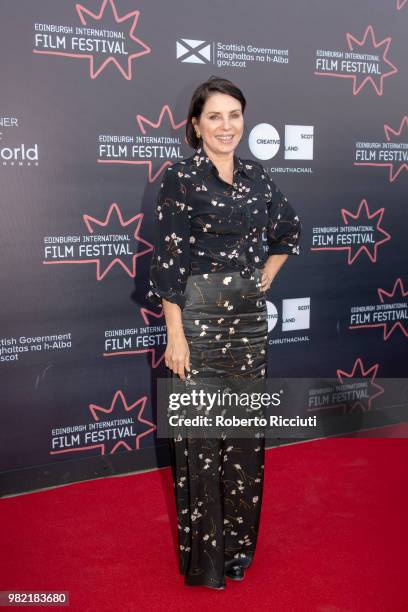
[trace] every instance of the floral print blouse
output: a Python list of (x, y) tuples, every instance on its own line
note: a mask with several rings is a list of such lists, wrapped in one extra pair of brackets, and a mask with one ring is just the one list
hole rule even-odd
[(178, 304), (182, 310), (185, 304), (184, 292), (188, 275), (239, 270), (241, 275), (247, 277), (251, 275), (255, 268), (261, 268), (269, 256), (275, 254), (300, 254), (299, 241), (301, 230), (300, 219), (289, 202), (259, 162), (242, 159), (234, 155), (233, 185), (226, 182), (219, 176), (217, 168), (204, 152), (202, 148), (198, 148), (193, 156), (178, 162), (167, 168), (164, 174), (155, 210), (156, 228), (155, 247), (150, 266), (149, 290), (146, 297), (152, 303), (161, 305), (161, 298)]

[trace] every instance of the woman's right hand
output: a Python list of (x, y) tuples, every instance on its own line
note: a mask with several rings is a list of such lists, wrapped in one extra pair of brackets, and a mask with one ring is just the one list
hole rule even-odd
[(174, 373), (179, 375), (181, 380), (185, 380), (186, 377), (185, 370), (190, 371), (190, 350), (184, 333), (179, 333), (174, 336), (168, 334), (167, 346), (165, 352), (165, 363)]

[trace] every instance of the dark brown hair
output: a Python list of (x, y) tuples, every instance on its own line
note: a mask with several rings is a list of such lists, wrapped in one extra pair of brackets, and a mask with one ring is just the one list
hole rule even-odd
[(201, 144), (201, 138), (197, 137), (196, 132), (192, 123), (193, 116), (198, 119), (201, 115), (204, 106), (208, 98), (214, 93), (221, 93), (229, 95), (236, 99), (241, 103), (242, 113), (244, 112), (246, 105), (246, 100), (242, 92), (237, 86), (227, 79), (212, 76), (206, 81), (199, 85), (193, 93), (189, 108), (186, 127), (186, 138), (188, 143), (192, 148), (197, 149)]

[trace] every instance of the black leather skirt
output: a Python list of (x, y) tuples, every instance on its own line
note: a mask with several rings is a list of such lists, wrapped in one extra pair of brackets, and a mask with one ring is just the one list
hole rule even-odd
[(191, 365), (191, 376), (211, 376), (215, 378), (227, 376), (233, 378), (266, 376), (267, 350), (267, 312), (264, 294), (260, 287), (261, 272), (258, 268), (247, 278), (243, 277), (239, 271), (189, 275), (185, 292), (186, 303), (182, 313), (183, 326), (190, 349)]

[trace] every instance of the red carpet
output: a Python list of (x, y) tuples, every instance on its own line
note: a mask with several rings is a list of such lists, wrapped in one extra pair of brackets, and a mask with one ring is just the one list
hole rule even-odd
[[(169, 469), (146, 473), (100, 479), (2, 500), (1, 538), (3, 563), (0, 589), (63, 590), (70, 592), (70, 609), (77, 611), (188, 610), (242, 610), (246, 608), (277, 611), (364, 612), (408, 610), (407, 466), (408, 444), (406, 439), (362, 439), (345, 438), (319, 440), (280, 447), (267, 452), (265, 489), (259, 544), (254, 563), (241, 584), (229, 581), (226, 591), (218, 592), (201, 587), (185, 587), (178, 573), (174, 541), (175, 518)], [(167, 518), (170, 507), (172, 522)]]

